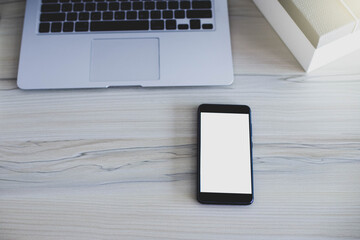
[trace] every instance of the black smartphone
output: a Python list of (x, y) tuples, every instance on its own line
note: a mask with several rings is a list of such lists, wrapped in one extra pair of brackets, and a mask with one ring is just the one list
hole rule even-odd
[(251, 111), (249, 107), (244, 105), (224, 105), (204, 104), (199, 106), (198, 111), (198, 177), (197, 198), (200, 203), (215, 204), (236, 204), (247, 205), (253, 203), (253, 185), (251, 123)]

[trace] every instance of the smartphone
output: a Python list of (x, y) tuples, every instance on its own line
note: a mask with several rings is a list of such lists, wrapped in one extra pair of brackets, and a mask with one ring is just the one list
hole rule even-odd
[(252, 203), (254, 198), (253, 189), (253, 185), (251, 123), (251, 111), (249, 107), (244, 105), (224, 105), (204, 104), (199, 106), (198, 111), (198, 175), (197, 198), (200, 203), (213, 204), (236, 204), (247, 205)]

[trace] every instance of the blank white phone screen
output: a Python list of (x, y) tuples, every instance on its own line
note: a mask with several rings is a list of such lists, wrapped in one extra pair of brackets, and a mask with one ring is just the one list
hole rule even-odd
[(252, 194), (251, 177), (251, 156), (250, 149), (249, 114), (229, 113), (215, 113), (203, 112), (201, 115), (201, 130), (200, 139), (201, 143), (200, 150), (200, 192), (215, 193), (237, 193)]

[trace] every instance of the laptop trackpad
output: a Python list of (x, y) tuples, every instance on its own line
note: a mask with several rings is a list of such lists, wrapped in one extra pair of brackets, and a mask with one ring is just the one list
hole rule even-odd
[(159, 80), (159, 39), (155, 38), (150, 38), (148, 39), (96, 39), (92, 41), (91, 54), (90, 77), (90, 81), (102, 82), (119, 81), (134, 81), (155, 80)]

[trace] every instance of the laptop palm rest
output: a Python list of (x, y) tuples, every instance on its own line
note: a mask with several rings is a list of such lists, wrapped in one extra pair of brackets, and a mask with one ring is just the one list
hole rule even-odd
[(139, 39), (134, 38), (130, 39), (93, 39), (91, 47), (90, 81), (99, 82), (139, 81), (159, 80), (160, 76), (159, 74), (160, 70), (159, 58), (159, 39), (155, 38)]

